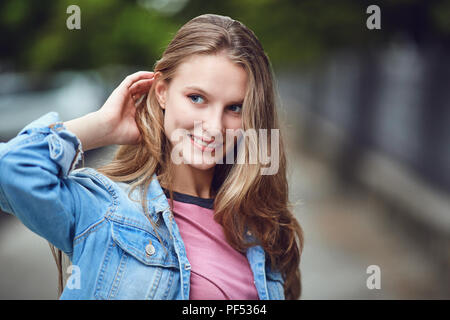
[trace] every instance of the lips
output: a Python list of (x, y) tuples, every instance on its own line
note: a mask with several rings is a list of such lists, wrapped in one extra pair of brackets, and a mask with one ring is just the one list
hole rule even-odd
[(207, 139), (203, 137), (199, 137), (191, 134), (189, 134), (189, 136), (195, 138), (200, 141), (202, 141), (208, 144), (209, 144), (215, 140), (213, 139), (207, 140)]
[(203, 146), (209, 148), (215, 148), (221, 145), (220, 143), (214, 143), (215, 140), (214, 139), (206, 140), (205, 138), (201, 137), (202, 138), (192, 135), (193, 134), (188, 134), (188, 135), (193, 141), (201, 146)]

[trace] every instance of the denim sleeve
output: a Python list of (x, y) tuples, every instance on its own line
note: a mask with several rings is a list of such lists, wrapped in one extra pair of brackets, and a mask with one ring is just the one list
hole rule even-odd
[(55, 112), (50, 112), (23, 128), (16, 137), (5, 143), (0, 143), (0, 206), (3, 211), (13, 214), (22, 221), (22, 223), (32, 231), (43, 237), (67, 254), (71, 254), (73, 250), (73, 239), (75, 235), (76, 214), (78, 210), (81, 187), (75, 180), (68, 177), (70, 172), (82, 158), (83, 154), (81, 142), (74, 134), (67, 130), (59, 120), (59, 115)]

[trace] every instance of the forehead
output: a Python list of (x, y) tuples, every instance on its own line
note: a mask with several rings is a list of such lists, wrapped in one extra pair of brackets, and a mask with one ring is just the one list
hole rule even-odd
[(179, 90), (183, 90), (190, 86), (200, 87), (214, 98), (225, 101), (232, 100), (243, 100), (247, 89), (247, 74), (243, 67), (233, 62), (223, 55), (194, 55), (179, 65), (172, 82), (174, 86)]

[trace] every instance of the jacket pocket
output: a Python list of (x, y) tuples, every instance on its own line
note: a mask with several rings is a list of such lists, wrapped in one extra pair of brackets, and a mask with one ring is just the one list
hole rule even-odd
[(148, 265), (178, 268), (178, 262), (175, 256), (171, 255), (173, 251), (171, 247), (168, 247), (167, 243), (163, 246), (156, 235), (145, 230), (132, 226), (115, 222), (112, 222), (111, 235), (115, 243), (126, 252), (142, 263)]
[(180, 282), (178, 262), (173, 248), (165, 244), (166, 248), (162, 246), (155, 234), (132, 225), (110, 221), (111, 225), (109, 242), (97, 280), (95, 295), (96, 299), (170, 299), (176, 292)]

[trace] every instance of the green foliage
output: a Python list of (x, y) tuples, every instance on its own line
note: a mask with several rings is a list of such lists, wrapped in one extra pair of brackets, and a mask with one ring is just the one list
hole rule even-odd
[[(27, 0), (1, 0), (0, 5), (0, 30), (1, 36), (0, 67), (5, 64), (16, 70), (27, 70), (43, 72), (64, 69), (80, 69), (97, 68), (108, 65), (131, 65), (151, 69), (177, 30), (190, 19), (204, 13), (213, 13), (227, 15), (244, 23), (254, 31), (272, 62), (275, 66), (309, 65), (336, 49), (344, 47), (359, 47), (388, 40), (391, 35), (390, 28), (402, 22), (394, 16), (383, 21), (384, 31), (378, 32), (368, 31), (365, 25), (367, 15), (365, 11), (370, 2), (363, 1), (337, 1), (315, 0), (294, 1), (280, 0), (240, 0), (218, 1), (184, 0), (138, 0), (134, 1), (102, 0), (60, 1), (48, 0), (35, 1)], [(449, 35), (449, 4), (430, 1), (428, 5), (422, 6), (419, 10), (426, 10), (425, 14), (432, 17), (431, 30)], [(69, 30), (66, 26), (66, 21), (70, 14), (66, 13), (67, 6), (77, 4), (81, 9), (81, 30)], [(413, 5), (416, 1), (386, 1), (386, 6), (381, 2), (383, 18), (385, 10), (395, 8), (399, 13)]]

